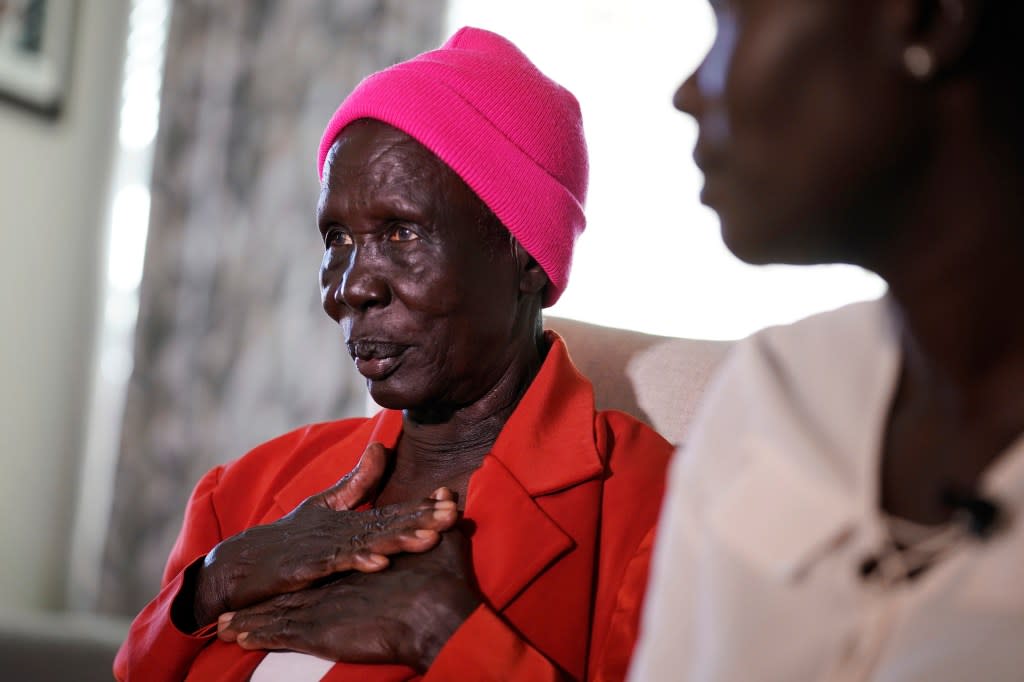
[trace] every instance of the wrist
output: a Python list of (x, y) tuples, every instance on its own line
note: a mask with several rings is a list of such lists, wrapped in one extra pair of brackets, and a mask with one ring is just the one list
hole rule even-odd
[(200, 580), (199, 576), (205, 558), (201, 557), (184, 569), (182, 574), (180, 587), (171, 604), (170, 617), (173, 624), (182, 633), (191, 635), (212, 621), (204, 612), (203, 608), (197, 608), (200, 604)]
[(204, 627), (216, 621), (220, 614), (227, 610), (223, 596), (223, 592), (211, 569), (205, 561), (199, 564), (195, 574), (195, 586), (193, 595), (192, 608), (193, 614), (198, 627)]

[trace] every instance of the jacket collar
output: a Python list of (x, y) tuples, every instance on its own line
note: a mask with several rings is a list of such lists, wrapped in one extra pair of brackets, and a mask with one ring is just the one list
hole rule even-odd
[(559, 491), (600, 475), (604, 467), (596, 447), (593, 424), (595, 406), (592, 386), (578, 371), (572, 363), (562, 338), (549, 330), (545, 335), (550, 347), (544, 363), (496, 441), (491, 453), (528, 494), (535, 497)]
[(383, 410), (355, 429), (347, 436), (331, 446), (314, 459), (274, 495), (275, 506), (271, 508), (261, 522), (265, 523), (273, 521), (288, 513), (308, 497), (324, 490), (351, 470), (358, 462), (367, 444), (380, 441), (386, 448), (394, 448), (401, 432), (402, 413), (389, 410)]

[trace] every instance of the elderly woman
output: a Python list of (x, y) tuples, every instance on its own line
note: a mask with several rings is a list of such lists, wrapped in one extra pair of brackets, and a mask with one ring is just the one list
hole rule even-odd
[(704, 201), (719, 213), (724, 241), (737, 256), (751, 263), (856, 263), (881, 275), (889, 285), (889, 295), (758, 334), (736, 349), (687, 446), (673, 466), (633, 680), (748, 681), (839, 680), (1020, 682), (1024, 677), (1024, 294), (1024, 82), (1011, 55), (1024, 37), (1024, 2), (993, 0), (727, 0), (715, 4), (719, 33), (709, 55), (676, 94), (677, 107), (695, 117), (701, 127), (695, 157), (705, 174)]
[(591, 386), (574, 368), (562, 340), (542, 328), (541, 308), (555, 302), (566, 286), (574, 240), (582, 230), (587, 160), (578, 105), (571, 94), (541, 74), (513, 44), (488, 31), (462, 29), (440, 48), (370, 76), (342, 103), (325, 130), (320, 149), (321, 194), (316, 217), (325, 250), (320, 272), (323, 309), (341, 327), (345, 344), (375, 401), (386, 408), (371, 419), (351, 419), (299, 429), (205, 475), (192, 495), (181, 534), (169, 560), (162, 590), (137, 618), (114, 666), (120, 680), (343, 680), (622, 679), (633, 646), (669, 444), (626, 414), (596, 412)]

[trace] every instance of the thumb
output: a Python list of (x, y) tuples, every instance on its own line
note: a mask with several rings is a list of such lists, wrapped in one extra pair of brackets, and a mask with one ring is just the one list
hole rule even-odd
[(381, 443), (373, 442), (366, 447), (357, 465), (334, 485), (322, 493), (325, 504), (334, 511), (341, 511), (353, 509), (366, 502), (379, 486), (387, 468), (390, 452)]

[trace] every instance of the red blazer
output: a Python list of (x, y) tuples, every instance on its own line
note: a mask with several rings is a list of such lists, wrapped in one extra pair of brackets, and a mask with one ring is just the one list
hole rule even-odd
[[(470, 540), (473, 570), (486, 602), (453, 635), (422, 680), (616, 680), (623, 679), (636, 636), (670, 444), (642, 423), (620, 412), (595, 412), (592, 385), (574, 368), (560, 338), (548, 333), (552, 345), (543, 366), (469, 484), (464, 516), (476, 525)], [(392, 448), (401, 433), (402, 413), (386, 410), (369, 419), (350, 419), (306, 427), (261, 445), (237, 461), (211, 470), (196, 486), (186, 510), (183, 528), (168, 560), (161, 591), (136, 618), (114, 664), (118, 680), (247, 680), (264, 655), (209, 637), (195, 637), (178, 630), (170, 620), (170, 607), (180, 588), (184, 570), (222, 540), (249, 527), (278, 520), (307, 497), (329, 487), (354, 466), (367, 444), (375, 439)], [(337, 663), (323, 679), (383, 681), (422, 679), (404, 666)]]

